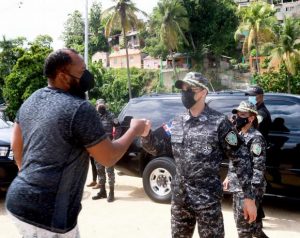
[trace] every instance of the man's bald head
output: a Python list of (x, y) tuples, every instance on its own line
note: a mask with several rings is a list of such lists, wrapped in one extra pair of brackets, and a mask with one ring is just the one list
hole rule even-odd
[(78, 55), (78, 54), (75, 50), (65, 48), (67, 49), (60, 49), (51, 53), (46, 59), (44, 65), (44, 74), (48, 79), (53, 80), (56, 78), (58, 72), (67, 66), (71, 64), (72, 64), (72, 54), (74, 54)]

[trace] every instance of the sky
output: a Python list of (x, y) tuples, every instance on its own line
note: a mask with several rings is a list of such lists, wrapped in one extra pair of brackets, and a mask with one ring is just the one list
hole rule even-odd
[[(60, 37), (64, 29), (64, 24), (68, 18), (68, 14), (72, 14), (75, 10), (79, 10), (84, 15), (86, 0), (8, 0), (0, 0), (0, 40), (4, 34), (7, 40), (21, 36), (25, 36), (30, 42), (37, 36), (47, 34), (53, 38), (53, 45), (54, 49), (63, 48), (63, 42)], [(158, 0), (132, 0), (138, 8), (149, 14), (151, 13), (153, 8), (157, 5)], [(102, 5), (103, 10), (113, 5), (112, 0), (98, 0)], [(89, 8), (94, 0), (88, 0)]]

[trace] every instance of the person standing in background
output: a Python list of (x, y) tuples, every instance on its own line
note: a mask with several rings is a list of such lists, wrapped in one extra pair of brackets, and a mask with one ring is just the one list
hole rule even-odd
[(90, 162), (92, 170), (92, 182), (91, 182), (85, 186), (90, 187), (92, 187), (94, 189), (100, 188), (98, 187), (97, 178), (97, 170), (94, 159), (91, 156), (90, 158)]
[[(98, 186), (93, 188), (100, 188), (100, 190), (97, 194), (97, 195), (92, 197), (93, 200), (99, 200), (97, 199), (107, 198), (108, 203), (109, 202), (113, 202), (114, 200), (114, 191), (115, 177), (114, 168), (113, 166), (109, 167), (106, 167), (95, 161), (95, 165), (97, 170), (98, 180)], [(115, 127), (116, 129), (117, 124), (116, 119), (113, 113), (108, 110), (104, 99), (98, 99), (96, 102), (96, 109), (98, 112), (105, 131), (108, 137), (112, 140), (113, 140), (113, 131)], [(105, 189), (106, 179), (106, 174), (107, 172), (109, 188), (110, 189), (108, 197), (107, 196), (106, 187)]]
[[(260, 87), (256, 85), (257, 86), (252, 86), (246, 90), (246, 95), (248, 95), (248, 101), (253, 104), (257, 106), (256, 107), (258, 114), (261, 118), (261, 122), (259, 123), (258, 130), (263, 136), (265, 138), (267, 145), (267, 149), (268, 147), (269, 141), (269, 137), (268, 135), (271, 127), (272, 121), (271, 116), (269, 111), (265, 105), (264, 100), (264, 90)], [(265, 214), (263, 208), (263, 201), (259, 204), (257, 216), (257, 221), (262, 220), (265, 216)]]
[[(258, 128), (259, 122), (258, 118), (259, 116), (255, 105), (249, 102), (242, 101), (238, 107), (231, 112), (236, 115), (233, 123), (239, 133), (244, 139), (249, 149), (249, 152), (251, 156), (251, 169), (252, 173), (251, 184), (255, 198), (257, 208), (259, 208), (262, 201), (266, 186), (266, 181), (264, 177), (266, 157), (266, 143), (264, 138), (260, 132), (255, 128)], [(223, 183), (223, 188), (233, 193), (233, 211), (239, 238), (252, 238), (253, 236), (259, 238), (267, 238), (262, 229), (263, 227), (262, 220), (257, 218), (255, 222), (250, 224), (244, 219), (243, 210), (243, 204), (244, 194), (241, 187), (234, 168), (230, 160), (228, 174)]]
[(258, 86), (253, 86), (246, 90), (246, 95), (248, 95), (248, 101), (251, 103), (255, 105), (258, 113), (262, 118), (262, 120), (259, 124), (258, 130), (264, 137), (267, 142), (269, 141), (268, 138), (268, 134), (272, 123), (271, 116), (269, 111), (265, 105), (264, 100), (264, 92), (262, 88)]

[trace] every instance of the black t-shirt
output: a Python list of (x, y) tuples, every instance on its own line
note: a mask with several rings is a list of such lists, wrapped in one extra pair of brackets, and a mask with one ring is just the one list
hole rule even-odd
[(258, 106), (257, 107), (258, 114), (262, 117), (262, 121), (260, 122), (258, 130), (260, 131), (260, 132), (264, 137), (267, 142), (268, 140), (268, 135), (270, 128), (272, 122), (270, 113), (266, 107), (264, 103), (263, 103)]
[(89, 162), (86, 148), (95, 145), (107, 137), (100, 120), (99, 115), (91, 104), (87, 101), (73, 96), (60, 90), (46, 87), (37, 91), (33, 94), (24, 102), (19, 111), (16, 120), (21, 127), (23, 139), (23, 151), (22, 168), (18, 175), (11, 185), (8, 192), (6, 201), (8, 210), (14, 215), (26, 222), (45, 229), (60, 233), (64, 233), (74, 228), (77, 223), (77, 218), (81, 208), (81, 202), (84, 185), (87, 175)]

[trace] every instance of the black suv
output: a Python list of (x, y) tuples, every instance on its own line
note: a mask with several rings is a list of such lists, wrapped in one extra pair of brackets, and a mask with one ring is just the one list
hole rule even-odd
[[(265, 93), (265, 103), (271, 114), (272, 120), (271, 130), (269, 134), (269, 142), (266, 165), (267, 169), (265, 175), (268, 183), (266, 195), (281, 197), (286, 197), (300, 199), (300, 100), (300, 96), (287, 94)], [(133, 176), (142, 177), (144, 189), (147, 194), (152, 200), (162, 203), (166, 203), (170, 202), (171, 194), (170, 184), (175, 171), (174, 159), (166, 156), (154, 157), (143, 150), (141, 147), (139, 138), (132, 145), (120, 161), (116, 164), (116, 168), (123, 174)], [(129, 103), (124, 107), (119, 116), (119, 120), (121, 123), (122, 135), (127, 129), (131, 118), (146, 118), (152, 121), (152, 128), (155, 129), (164, 123), (169, 121), (177, 114), (185, 110), (181, 102), (180, 94), (155, 94), (132, 99)], [(209, 93), (206, 101), (209, 106), (229, 116), (232, 109), (238, 106), (242, 100), (247, 100), (245, 93), (237, 91), (224, 91), (226, 92)], [(228, 161), (224, 160), (222, 164), (220, 177), (223, 179), (227, 175)]]
[(13, 154), (10, 145), (10, 138), (12, 129), (11, 125), (0, 118), (0, 192), (6, 190), (10, 184), (17, 174), (18, 170), (18, 169), (13, 158)]

